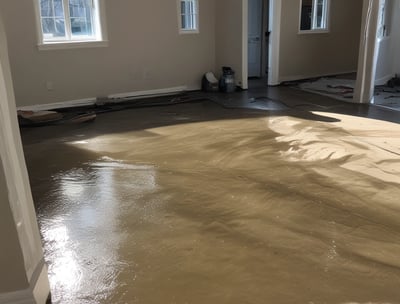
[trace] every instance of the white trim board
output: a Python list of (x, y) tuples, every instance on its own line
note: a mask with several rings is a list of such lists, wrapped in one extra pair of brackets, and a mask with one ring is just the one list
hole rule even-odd
[(109, 99), (125, 99), (138, 98), (147, 97), (145, 98), (156, 97), (162, 95), (167, 95), (185, 91), (187, 90), (187, 86), (180, 86), (178, 87), (167, 88), (143, 91), (139, 91), (123, 93), (113, 94), (108, 96)]
[[(130, 92), (124, 93), (113, 94), (103, 97), (105, 99), (109, 102), (119, 102), (125, 99), (131, 99), (148, 98), (174, 94), (183, 92), (187, 90), (187, 86), (179, 86), (181, 87), (176, 87), (143, 91)], [(51, 110), (65, 108), (69, 108), (87, 106), (95, 105), (97, 99), (95, 96), (90, 98), (67, 101), (38, 105), (27, 106), (17, 107), (17, 110), (28, 111), (36, 111)]]
[(87, 48), (108, 47), (109, 43), (106, 41), (102, 40), (102, 41), (95, 40), (93, 41), (72, 41), (68, 42), (50, 43), (42, 43), (38, 44), (38, 49), (42, 51), (51, 50), (61, 50), (68, 49)]
[(248, 89), (248, 0), (243, 0), (242, 3), (242, 57), (241, 64), (242, 68), (241, 79), (237, 79), (235, 83), (245, 90)]
[(279, 68), (280, 52), (280, 42), (281, 22), (282, 4), (282, 0), (270, 0), (270, 7), (269, 12), (270, 16), (269, 23), (269, 31), (271, 32), (268, 46), (269, 50), (268, 61), (268, 85), (272, 86), (280, 84), (279, 78), (280, 78)]
[(68, 101), (54, 103), (38, 105), (27, 106), (17, 107), (17, 110), (28, 111), (39, 111), (57, 109), (63, 108), (76, 107), (94, 105), (96, 101), (96, 98), (87, 98), (89, 99), (84, 99)]

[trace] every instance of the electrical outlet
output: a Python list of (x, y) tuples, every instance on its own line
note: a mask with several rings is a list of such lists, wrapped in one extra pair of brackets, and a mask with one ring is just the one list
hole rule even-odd
[(46, 81), (46, 87), (48, 91), (53, 91), (54, 89), (54, 83), (51, 81)]

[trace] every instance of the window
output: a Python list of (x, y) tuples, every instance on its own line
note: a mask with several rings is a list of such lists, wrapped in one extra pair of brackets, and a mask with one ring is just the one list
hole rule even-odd
[(300, 31), (328, 31), (328, 0), (301, 0), (300, 23)]
[(198, 31), (198, 1), (196, 0), (179, 0), (179, 16), (180, 32), (183, 33), (197, 33)]
[(99, 0), (36, 0), (38, 5), (40, 20), (40, 35), (42, 44), (66, 43), (73, 42), (86, 42), (101, 41), (103, 37), (102, 36), (100, 23)]

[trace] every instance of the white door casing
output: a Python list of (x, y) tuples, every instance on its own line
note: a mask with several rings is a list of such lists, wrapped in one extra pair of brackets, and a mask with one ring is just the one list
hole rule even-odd
[(270, 33), (268, 43), (268, 85), (272, 86), (280, 84), (279, 77), (279, 64), (280, 42), (280, 36), (281, 16), (282, 0), (269, 0), (269, 29)]

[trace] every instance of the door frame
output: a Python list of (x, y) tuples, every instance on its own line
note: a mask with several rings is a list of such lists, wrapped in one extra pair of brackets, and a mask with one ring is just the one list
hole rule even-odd
[[(377, 36), (376, 38), (380, 0), (363, 0), (363, 13), (361, 29), (361, 37), (359, 53), (357, 77), (353, 100), (353, 102), (360, 103), (369, 103), (373, 101), (373, 95), (377, 55)], [(282, 0), (270, 0), (269, 22), (270, 38), (269, 42), (268, 75), (268, 86), (280, 85), (279, 64), (281, 20), (282, 4)], [(248, 24), (248, 0), (243, 0), (242, 33), (242, 68), (243, 89), (247, 89), (248, 61), (247, 47), (248, 35), (247, 22)]]
[(280, 84), (279, 78), (280, 40), (281, 20), (282, 0), (269, 0), (269, 25), (268, 27), (270, 32), (268, 48), (268, 78), (268, 85), (272, 86)]
[[(268, 85), (274, 86), (280, 84), (279, 77), (279, 62), (280, 40), (281, 11), (282, 7), (282, 0), (269, 0), (269, 22), (268, 29), (271, 33), (269, 37), (268, 50)], [(243, 0), (243, 5), (242, 28), (243, 32), (242, 39), (242, 64), (243, 68), (242, 77), (243, 81), (247, 80), (248, 70), (248, 54), (247, 50), (248, 46), (248, 0)], [(265, 41), (265, 35), (263, 35), (263, 41)], [(247, 82), (246, 85), (242, 88), (247, 88)]]
[(380, 6), (381, 0), (363, 0), (363, 9), (361, 31), (359, 54), (357, 76), (356, 84), (354, 92), (353, 102), (358, 103), (373, 103), (376, 68), (378, 53), (378, 41), (377, 36)]

